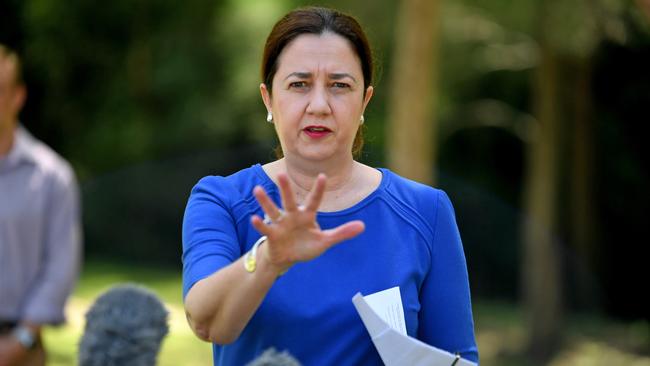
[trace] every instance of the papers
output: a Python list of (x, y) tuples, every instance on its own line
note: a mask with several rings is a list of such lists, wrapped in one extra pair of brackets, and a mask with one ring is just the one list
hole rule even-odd
[[(417, 366), (476, 366), (476, 364), (445, 351), (431, 346), (407, 335), (406, 334), (403, 308), (398, 286), (365, 297), (358, 293), (353, 297), (352, 301), (385, 365), (390, 366), (412, 365)], [(398, 305), (399, 310), (394, 307)]]
[(363, 298), (374, 312), (386, 323), (392, 328), (404, 335), (407, 335), (405, 324), (405, 320), (399, 287), (394, 287), (389, 289), (365, 296)]

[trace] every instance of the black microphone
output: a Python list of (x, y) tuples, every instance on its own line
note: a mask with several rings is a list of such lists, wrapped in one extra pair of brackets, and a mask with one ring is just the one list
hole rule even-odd
[(302, 366), (295, 358), (285, 351), (281, 352), (277, 352), (274, 348), (270, 348), (265, 350), (261, 355), (246, 365), (247, 366)]
[(155, 365), (161, 342), (168, 332), (168, 313), (163, 304), (154, 293), (141, 286), (127, 284), (113, 287), (97, 298), (86, 314), (86, 323), (84, 331), (79, 347), (79, 366), (151, 366)]

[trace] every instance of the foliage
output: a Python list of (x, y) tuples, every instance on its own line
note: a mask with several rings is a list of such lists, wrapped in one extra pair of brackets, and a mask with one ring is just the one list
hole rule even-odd
[(250, 94), (256, 94), (256, 73), (248, 66), (258, 58), (259, 43), (240, 42), (253, 35), (259, 40), (258, 32), (246, 33), (251, 24), (265, 24), (273, 12), (255, 13), (256, 17), (244, 17), (250, 13), (228, 5), (193, 0), (182, 5), (172, 1), (115, 1), (98, 11), (91, 2), (74, 0), (64, 7), (52, 0), (34, 0), (26, 3), (23, 8), (26, 29), (25, 52), (26, 73), (35, 86), (31, 101), (41, 107), (36, 110), (28, 108), (27, 124), (41, 134), (49, 136), (50, 143), (71, 159), (82, 179), (135, 162), (144, 161), (195, 148), (218, 147), (247, 143), (247, 123), (241, 123), (242, 106), (251, 111)]
[[(0, 3), (0, 38), (22, 51), (29, 90), (28, 103), (21, 117), (27, 127), (71, 161), (82, 183), (87, 256), (112, 257), (150, 263), (179, 263), (181, 222), (185, 201), (194, 183), (206, 174), (227, 174), (246, 165), (271, 160), (270, 147), (275, 143), (272, 127), (264, 122), (265, 112), (259, 97), (259, 64), (265, 35), (279, 16), (292, 7), (312, 4), (303, 0), (235, 0), (174, 2), (170, 0), (118, 0), (98, 5), (84, 0), (68, 0), (64, 6), (53, 0), (8, 0)], [(597, 262), (587, 276), (594, 284), (594, 294), (581, 303), (570, 297), (569, 305), (602, 308), (620, 316), (647, 317), (647, 302), (625, 300), (634, 289), (628, 279), (643, 277), (643, 257), (636, 255), (638, 240), (647, 236), (645, 213), (650, 205), (645, 189), (650, 184), (648, 150), (643, 130), (649, 98), (647, 65), (650, 61), (650, 23), (630, 0), (569, 1), (464, 0), (443, 2), (440, 89), (438, 106), (440, 186), (453, 198), (466, 250), (474, 294), (511, 300), (518, 295), (519, 223), (527, 145), (536, 132), (533, 80), (537, 72), (539, 43), (548, 42), (562, 60), (564, 78), (572, 81), (576, 63), (590, 68), (595, 151), (593, 156), (596, 221), (592, 246)], [(395, 38), (396, 0), (364, 1), (326, 0), (319, 4), (339, 8), (357, 16), (367, 32), (375, 52), (378, 73), (374, 97), (365, 116), (369, 139), (363, 161), (383, 166), (387, 136), (384, 127)], [(554, 234), (563, 244), (563, 259), (568, 269), (566, 283), (570, 296), (580, 267), (586, 264), (569, 241), (570, 212), (565, 204), (562, 228)], [(574, 104), (572, 84), (567, 81), (559, 97), (569, 106)], [(565, 178), (561, 200), (568, 201), (570, 181)], [(539, 26), (540, 12), (549, 12), (549, 23)], [(565, 136), (572, 134), (567, 122)]]

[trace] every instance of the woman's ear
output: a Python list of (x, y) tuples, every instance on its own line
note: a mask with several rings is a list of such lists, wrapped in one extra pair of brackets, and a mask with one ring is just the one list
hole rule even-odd
[(363, 109), (364, 113), (367, 106), (373, 95), (374, 89), (372, 86), (368, 86), (365, 93), (363, 105)]
[(266, 84), (262, 83), (260, 85), (260, 92), (264, 103), (268, 112), (272, 112), (271, 101), (271, 97), (270, 92), (267, 87)]

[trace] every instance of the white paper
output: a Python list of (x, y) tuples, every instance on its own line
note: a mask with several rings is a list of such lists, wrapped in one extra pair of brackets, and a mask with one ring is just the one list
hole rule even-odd
[(406, 336), (405, 318), (402, 304), (400, 291), (399, 287), (394, 287), (389, 289), (372, 294), (364, 296), (364, 299), (375, 313), (383, 320), (394, 329)]
[(431, 346), (407, 335), (403, 334), (396, 330), (383, 320), (381, 316), (377, 314), (361, 294), (357, 293), (352, 300), (379, 354), (386, 366), (400, 366), (404, 365), (421, 366), (476, 366), (476, 363), (461, 358), (457, 360), (457, 356), (445, 351)]

